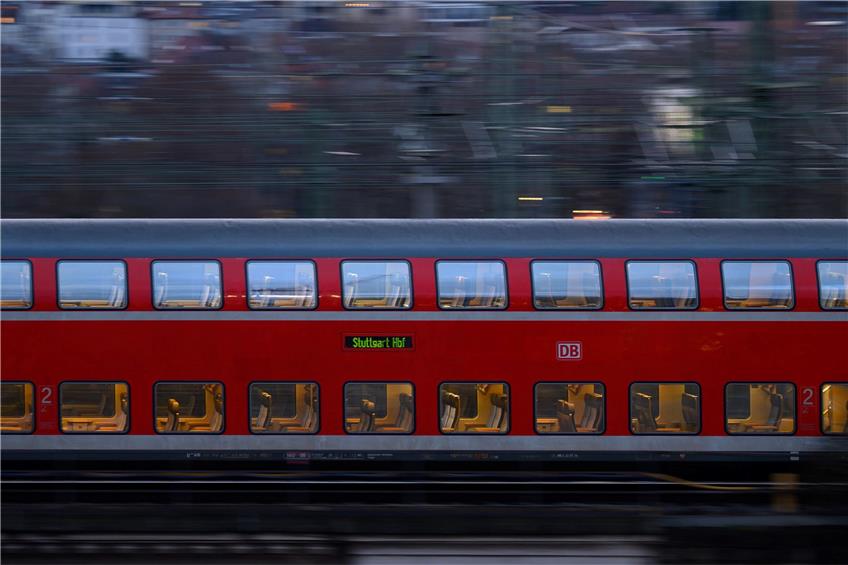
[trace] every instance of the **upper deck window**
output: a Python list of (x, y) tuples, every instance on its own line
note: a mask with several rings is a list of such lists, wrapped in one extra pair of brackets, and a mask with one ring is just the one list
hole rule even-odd
[(534, 306), (539, 309), (596, 309), (602, 307), (602, 300), (600, 266), (596, 261), (579, 261), (575, 262), (557, 261), (534, 261), (531, 266), (533, 282)]
[(125, 308), (127, 304), (127, 292), (126, 265), (121, 261), (59, 261), (57, 270), (59, 297), (59, 306), (64, 309), (92, 309), (96, 308), (115, 309)]
[(790, 264), (786, 261), (723, 261), (722, 266), (722, 274), (724, 289), (724, 299), (725, 307), (729, 309), (789, 309), (793, 307), (793, 297), (792, 278)]
[(848, 309), (848, 262), (844, 261), (820, 261), (817, 266), (818, 274), (820, 301), (821, 308), (826, 309)]
[(5, 309), (25, 309), (32, 307), (32, 299), (31, 266), (29, 262), (25, 261), (1, 261), (0, 266), (0, 305)]
[(153, 261), (153, 281), (154, 307), (158, 309), (216, 309), (222, 306), (222, 296), (220, 264), (216, 261)]
[(506, 277), (506, 271), (504, 263), (500, 261), (478, 261), (474, 262), (458, 261), (438, 261), (436, 265), (439, 306), (445, 309), (505, 309), (507, 304)]
[(410, 265), (405, 261), (343, 261), (342, 266), (343, 294), (343, 303), (346, 308), (353, 309), (408, 309), (412, 307), (411, 278)]
[(247, 267), (248, 302), (251, 309), (310, 309), (316, 307), (317, 301), (315, 264), (310, 261), (248, 261)]
[(698, 305), (698, 289), (694, 263), (690, 261), (665, 261), (661, 262), (645, 261), (630, 261), (626, 264), (629, 299), (629, 306), (634, 309), (696, 309)]

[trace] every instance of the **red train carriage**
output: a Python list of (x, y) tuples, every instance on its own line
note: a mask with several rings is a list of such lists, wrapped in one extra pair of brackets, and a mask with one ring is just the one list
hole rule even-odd
[(843, 221), (534, 221), (7, 220), (2, 222), (2, 448), (4, 458), (47, 458), (70, 455), (109, 458), (260, 456), (268, 458), (455, 458), (465, 456), (528, 459), (651, 457), (792, 458), (845, 452), (848, 427), (848, 370), (844, 351), (848, 338), (848, 223)]

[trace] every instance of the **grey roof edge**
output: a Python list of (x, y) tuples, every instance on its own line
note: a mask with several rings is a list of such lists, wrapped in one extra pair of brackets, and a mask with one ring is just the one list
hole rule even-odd
[(179, 257), (558, 257), (724, 257), (728, 258), (789, 257), (844, 258), (848, 255), (848, 220), (736, 220), (628, 219), (595, 221), (516, 219), (449, 219), (427, 220), (386, 219), (0, 219), (0, 250), (5, 258), (48, 257), (89, 258), (100, 257)]

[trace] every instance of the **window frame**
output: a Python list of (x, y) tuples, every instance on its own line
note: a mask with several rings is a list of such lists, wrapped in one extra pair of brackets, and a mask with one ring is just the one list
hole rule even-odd
[[(794, 268), (790, 259), (757, 259), (753, 260), (743, 259), (721, 259), (719, 267), (719, 275), (721, 280), (722, 298), (722, 306), (725, 311), (744, 311), (767, 312), (787, 312), (795, 309), (797, 302)], [(783, 308), (765, 308), (737, 307), (729, 307), (727, 304), (727, 291), (724, 273), (724, 263), (785, 263), (789, 266), (790, 284), (790, 293), (791, 303), (789, 307)]]
[[(130, 297), (129, 278), (129, 267), (125, 259), (59, 259), (55, 265), (56, 291), (56, 305), (58, 309), (72, 311), (119, 311), (128, 309)], [(124, 285), (124, 290), (126, 299), (123, 307), (98, 307), (94, 308), (80, 307), (70, 307), (62, 306), (61, 291), (61, 283), (59, 271), (60, 265), (67, 262), (74, 263), (115, 263), (119, 262), (123, 264), (125, 280)]]
[[(154, 382), (152, 386), (153, 391), (152, 400), (152, 411), (153, 417), (152, 421), (154, 433), (165, 436), (179, 435), (198, 436), (211, 436), (225, 434), (228, 420), (227, 411), (227, 398), (226, 385), (224, 381), (210, 380), (160, 380)], [(160, 384), (218, 384), (222, 387), (223, 395), (223, 423), (220, 431), (214, 432), (202, 432), (180, 431), (169, 432), (159, 431), (157, 427), (157, 404), (156, 387)]]
[[(788, 381), (728, 381), (724, 383), (722, 400), (723, 408), (723, 423), (725, 435), (734, 437), (761, 436), (769, 437), (782, 436), (792, 436), (796, 435), (798, 427), (798, 397), (797, 393), (798, 387), (794, 382)], [(757, 384), (772, 384), (776, 385), (783, 384), (787, 384), (793, 386), (793, 395), (794, 399), (793, 406), (794, 411), (793, 424), (793, 430), (789, 432), (729, 432), (727, 410), (727, 387), (733, 384), (742, 384), (746, 385)]]
[[(36, 399), (37, 389), (34, 382), (25, 380), (7, 380), (3, 379), (1, 384), (18, 384), (29, 385), (32, 387), (33, 395), (33, 401), (32, 426), (30, 431), (0, 431), (0, 435), (30, 435), (36, 432), (38, 423), (37, 416), (38, 410), (36, 410)], [(23, 308), (13, 308), (10, 310), (23, 310)]]
[[(29, 294), (30, 302), (28, 306), (24, 307), (10, 307), (6, 306), (0, 307), (0, 310), (5, 311), (25, 311), (30, 310), (35, 306), (34, 277), (34, 267), (31, 260), (25, 259), (4, 258), (0, 263), (26, 263), (29, 268)], [(22, 432), (10, 432), (13, 433), (24, 433)], [(58, 283), (57, 285), (57, 293), (58, 291)]]
[(819, 384), (819, 423), (821, 434), (827, 436), (848, 436), (848, 432), (826, 432), (824, 429), (824, 416), (823, 412), (824, 400), (824, 387), (830, 385), (830, 386), (837, 385), (848, 387), (848, 381), (826, 381)]
[[(511, 387), (509, 381), (465, 381), (440, 381), (437, 386), (436, 403), (437, 409), (436, 413), (437, 419), (436, 424), (440, 434), (446, 436), (474, 436), (479, 437), (490, 436), (497, 437), (510, 435), (511, 431), (512, 408), (512, 402)], [(442, 385), (460, 384), (477, 385), (489, 384), (502, 385), (506, 386), (507, 399), (506, 429), (502, 432), (491, 433), (459, 432), (446, 432), (442, 429), (441, 422), (441, 401)], [(477, 414), (479, 415), (479, 405)]]
[(822, 288), (819, 267), (820, 263), (844, 263), (848, 264), (848, 260), (838, 259), (818, 259), (815, 264), (818, 300), (819, 309), (823, 311), (834, 312), (841, 312), (848, 311), (848, 306), (845, 307), (829, 308), (824, 307), (822, 303)]
[[(455, 259), (436, 259), (434, 265), (436, 297), (436, 305), (439, 310), (455, 312), (460, 311), (468, 312), (479, 311), (504, 311), (509, 309), (510, 305), (509, 273), (507, 263), (502, 259), (493, 258), (481, 259)], [(490, 308), (478, 308), (474, 307), (470, 308), (465, 307), (459, 308), (446, 308), (441, 305), (441, 295), (439, 271), (438, 270), (439, 264), (444, 262), (447, 263), (490, 263), (497, 262), (502, 264), (504, 276), (504, 304), (502, 307)]]
[[(677, 436), (696, 436), (701, 435), (703, 428), (703, 399), (702, 388), (699, 382), (695, 381), (679, 381), (631, 381), (628, 386), (627, 393), (628, 415), (627, 427), (630, 436), (662, 436), (666, 437)], [(682, 431), (678, 432), (633, 432), (632, 427), (633, 414), (632, 387), (639, 384), (644, 385), (656, 385), (673, 384), (681, 385), (693, 384), (698, 387), (698, 397), (699, 401), (698, 406), (698, 429), (694, 432), (686, 432)]]
[[(626, 297), (625, 297), (627, 305), (629, 311), (639, 312), (660, 311), (695, 311), (699, 310), (701, 306), (700, 299), (700, 293), (699, 274), (697, 262), (691, 259), (626, 259), (624, 266)], [(665, 307), (633, 308), (631, 301), (631, 288), (628, 267), (630, 263), (689, 263), (693, 266), (693, 270), (695, 286), (695, 304), (691, 307)]]
[[(530, 272), (531, 302), (535, 310), (544, 311), (582, 311), (603, 310), (605, 303), (605, 289), (603, 273), (603, 266), (599, 260), (595, 259), (576, 259), (572, 260), (564, 259), (543, 259), (535, 258), (530, 261), (529, 266)], [(583, 307), (563, 307), (541, 308), (536, 303), (536, 296), (535, 279), (533, 269), (534, 264), (538, 262), (551, 263), (593, 263), (597, 265), (598, 269), (600, 292), (600, 303), (598, 306)]]
[[(244, 264), (245, 302), (248, 310), (263, 311), (308, 311), (315, 310), (319, 307), (320, 295), (320, 291), (317, 264), (315, 260), (311, 259), (247, 259)], [(251, 306), (250, 289), (249, 264), (254, 262), (259, 263), (303, 263), (307, 262), (312, 264), (314, 279), (314, 306), (305, 308), (299, 307), (295, 308), (285, 307), (255, 307)], [(223, 272), (222, 274), (222, 307), (223, 305)]]
[[(226, 295), (224, 281), (223, 265), (219, 259), (184, 259), (152, 259), (150, 262), (150, 293), (151, 304), (154, 310), (163, 311), (215, 311), (223, 309)], [(157, 306), (156, 301), (155, 262), (186, 263), (216, 263), (218, 267), (221, 296), (221, 303), (217, 308), (194, 307), (173, 308), (171, 307), (161, 307)]]
[[(607, 414), (607, 387), (603, 382), (599, 381), (537, 381), (533, 387), (533, 430), (536, 435), (543, 436), (599, 436), (606, 434)], [(537, 387), (540, 385), (568, 385), (570, 384), (577, 384), (582, 385), (586, 384), (599, 385), (603, 388), (603, 426), (599, 431), (593, 432), (539, 432), (537, 425)]]
[[(398, 259), (377, 259), (369, 258), (365, 259), (348, 258), (339, 260), (340, 299), (343, 310), (350, 311), (366, 311), (370, 312), (379, 311), (406, 311), (413, 310), (415, 306), (414, 277), (412, 264), (410, 260), (404, 258)], [(381, 264), (390, 263), (406, 263), (409, 275), (409, 305), (406, 307), (379, 308), (357, 307), (348, 307), (345, 303), (345, 296), (344, 265), (346, 262), (357, 263), (377, 263)]]
[[(316, 381), (292, 380), (280, 380), (276, 381), (266, 380), (255, 380), (248, 383), (247, 392), (248, 409), (247, 412), (247, 429), (251, 434), (259, 436), (286, 436), (293, 437), (314, 435), (320, 433), (321, 429), (322, 409), (321, 411), (322, 396), (320, 383)], [(318, 408), (316, 416), (317, 420), (317, 425), (314, 432), (297, 432), (293, 433), (279, 432), (260, 432), (254, 431), (251, 423), (252, 401), (252, 386), (260, 384), (292, 384), (296, 385), (301, 384), (306, 384), (315, 385), (318, 393)], [(316, 291), (317, 289), (317, 278), (316, 280)]]
[[(376, 381), (372, 380), (364, 381), (351, 380), (343, 382), (341, 399), (342, 403), (342, 427), (345, 434), (357, 436), (373, 436), (377, 435), (384, 436), (395, 436), (410, 435), (415, 433), (417, 424), (417, 402), (416, 398), (417, 394), (415, 382), (409, 381), (400, 381), (396, 380), (390, 381)], [(412, 389), (413, 404), (412, 425), (411, 430), (407, 432), (352, 432), (347, 429), (346, 415), (346, 393), (345, 389), (348, 384), (381, 384), (385, 385), (392, 384), (406, 384), (411, 385)]]
[[(132, 427), (132, 395), (130, 383), (127, 381), (118, 380), (112, 381), (100, 381), (84, 380), (80, 381), (74, 380), (65, 380), (58, 383), (58, 426), (59, 430), (62, 434), (75, 435), (99, 435), (97, 436), (125, 435), (129, 433)], [(121, 432), (115, 432), (79, 431), (79, 432), (63, 430), (62, 421), (62, 386), (66, 384), (121, 384), (126, 385), (128, 397), (128, 408), (126, 429)]]

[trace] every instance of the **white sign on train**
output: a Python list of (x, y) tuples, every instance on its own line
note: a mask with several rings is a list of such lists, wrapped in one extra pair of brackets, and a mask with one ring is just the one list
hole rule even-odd
[(578, 360), (582, 359), (582, 342), (557, 342), (557, 358), (561, 360)]

